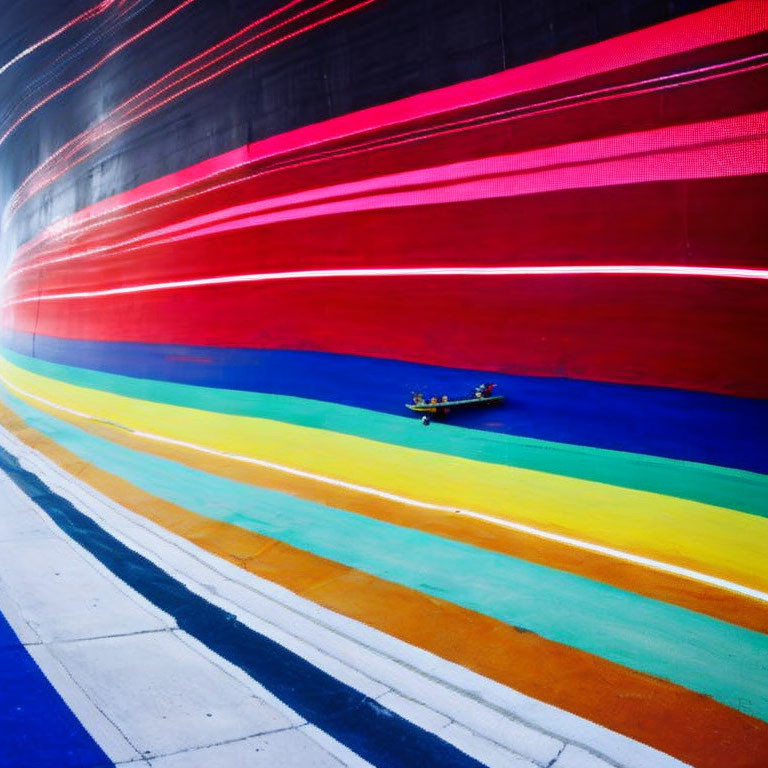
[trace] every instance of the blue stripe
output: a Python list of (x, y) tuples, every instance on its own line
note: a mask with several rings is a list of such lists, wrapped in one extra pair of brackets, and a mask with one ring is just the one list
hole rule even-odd
[(106, 768), (113, 764), (80, 723), (44, 675), (0, 613), (0, 768), (20, 768), (25, 765), (31, 768)]
[(768, 474), (768, 401), (659, 388), (639, 387), (586, 381), (517, 376), (437, 367), (399, 361), (304, 351), (244, 349), (70, 340), (5, 331), (4, 344), (12, 350), (51, 362), (135, 377), (195, 385), (303, 397), (400, 415), (407, 414), (403, 406), (413, 390), (439, 394), (468, 392), (480, 381), (492, 378), (508, 399), (504, 407), (453, 414), (451, 423), (470, 428), (572, 444), (706, 463)]
[(38, 504), (65, 533), (91, 553), (119, 578), (159, 608), (174, 617), (179, 627), (215, 652), (247, 673), (300, 715), (374, 765), (422, 768), (433, 765), (461, 768), (477, 767), (482, 765), (442, 740), (383, 707), (374, 700), (337, 680), (272, 640), (246, 627), (231, 614), (209, 603), (147, 559), (133, 551), (105, 531), (65, 499), (52, 491), (35, 475), (23, 469), (13, 455), (0, 448), (0, 467), (18, 487)]

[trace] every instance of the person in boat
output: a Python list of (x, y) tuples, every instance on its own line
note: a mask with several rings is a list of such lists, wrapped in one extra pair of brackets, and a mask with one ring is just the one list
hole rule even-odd
[(494, 384), (486, 383), (477, 386), (475, 390), (475, 397), (478, 399), (489, 397), (491, 396), (496, 385)]

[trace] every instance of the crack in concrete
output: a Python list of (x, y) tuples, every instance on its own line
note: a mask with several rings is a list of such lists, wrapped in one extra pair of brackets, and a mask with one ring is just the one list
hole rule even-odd
[(86, 690), (73, 675), (69, 669), (63, 662), (56, 653), (52, 645), (47, 645), (47, 647), (53, 657), (60, 666), (73, 685), (78, 689), (89, 703), (121, 736), (130, 747), (136, 754), (138, 758), (143, 759), (142, 753), (121, 728), (107, 714), (92, 698)]
[(87, 636), (72, 638), (59, 639), (48, 641), (41, 641), (41, 643), (31, 643), (27, 645), (43, 645), (47, 646), (60, 645), (64, 645), (76, 643), (83, 643), (113, 638), (122, 638), (142, 635), (166, 633), (175, 631), (175, 628), (163, 628), (159, 629), (154, 629), (140, 630), (101, 635)]
[(255, 738), (293, 731), (298, 731), (302, 726), (290, 726), (251, 733), (243, 736), (179, 750), (168, 752), (161, 752), (141, 755), (137, 760), (124, 761), (120, 763), (116, 763), (115, 766), (134, 764), (139, 760), (146, 762), (156, 759), (164, 758), (178, 755), (189, 754), (207, 749), (239, 743)]
[[(136, 524), (147, 533), (192, 559), (205, 569), (212, 571), (222, 580), (248, 592), (258, 599), (266, 601), (285, 613), (291, 614), (318, 627), (347, 642), (363, 647), (366, 651), (415, 675), (491, 710), (502, 717), (556, 741), (566, 743), (560, 735), (540, 727), (497, 705), (482, 698), (475, 693), (427, 672), (413, 664), (365, 643), (334, 626), (262, 592), (253, 586), (218, 570), (209, 561), (188, 550), (178, 542), (158, 531), (141, 519), (132, 519), (117, 505), (86, 486), (77, 490), (97, 504), (103, 504), (128, 524)], [(300, 643), (309, 645), (318, 653), (343, 665), (405, 698), (411, 700), (400, 691), (392, 688), (383, 681), (349, 664), (347, 660), (315, 645), (263, 616), (257, 616), (258, 620), (281, 634), (286, 635)], [(190, 581), (196, 585), (198, 594), (207, 592), (206, 599), (215, 598), (211, 601), (216, 604), (223, 600), (235, 606), (246, 616), (253, 615), (249, 609), (233, 598), (223, 598), (219, 593), (209, 589), (183, 571), (168, 569), (169, 573), (176, 572), (176, 576), (183, 575), (183, 581), (188, 587)], [(455, 720), (445, 713), (423, 702), (415, 702), (421, 706), (447, 718), (477, 737), (485, 740), (512, 754), (519, 754), (500, 744), (486, 734), (479, 733), (464, 723)], [(119, 537), (141, 550), (150, 548), (133, 537), (120, 530)], [(48, 468), (41, 460), (39, 465), (64, 481), (67, 477), (65, 471), (56, 466)], [(102, 525), (108, 524), (93, 510), (89, 510)], [(163, 562), (157, 552), (150, 549), (158, 562)], [(35, 457), (29, 460), (29, 465), (36, 464)], [(66, 489), (59, 486), (59, 490), (67, 496)]]

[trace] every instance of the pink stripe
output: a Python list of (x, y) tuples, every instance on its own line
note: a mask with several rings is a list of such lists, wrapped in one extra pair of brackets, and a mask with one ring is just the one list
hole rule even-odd
[[(481, 79), (418, 95), (393, 103), (365, 110), (260, 141), (148, 183), (82, 210), (67, 219), (65, 225), (70, 226), (123, 205), (130, 205), (171, 192), (250, 162), (357, 134), (371, 129), (431, 116), (450, 110), (456, 110), (521, 93), (692, 50), (707, 45), (713, 45), (766, 31), (768, 27), (768, 16), (762, 3), (748, 0), (735, 0), (718, 6), (668, 22)], [(33, 242), (45, 237), (45, 232)]]
[[(559, 190), (699, 178), (719, 178), (768, 172), (768, 111), (743, 116), (617, 136), (520, 153), (383, 176), (235, 206), (164, 227), (126, 241), (25, 265), (8, 273), (5, 282), (22, 273), (49, 265), (116, 251), (123, 252), (232, 231), (307, 218), (387, 208), (430, 205), (537, 194)], [(417, 186), (428, 187), (401, 192), (397, 189)], [(248, 215), (294, 205), (286, 210)], [(339, 196), (346, 199), (318, 202)]]
[[(746, 65), (737, 71), (741, 73), (764, 67), (766, 55), (761, 54), (736, 61), (717, 64), (689, 71), (601, 89), (581, 94), (572, 95), (499, 113), (483, 116), (487, 119), (501, 117), (504, 121), (528, 117), (532, 114), (544, 114), (573, 106), (625, 97), (627, 88), (646, 85), (651, 87), (632, 90), (631, 95), (654, 92), (659, 89), (680, 87), (691, 82), (700, 82), (730, 76), (734, 73), (732, 66), (738, 63)], [(135, 214), (129, 213), (102, 218), (70, 227), (55, 225), (56, 234), (48, 239), (52, 242), (62, 237), (82, 234), (89, 229), (129, 218)], [(263, 171), (204, 188), (180, 197), (174, 197), (156, 205), (142, 207), (141, 213), (232, 185), (242, 183), (267, 171)], [(483, 126), (470, 119), (439, 124), (434, 130), (442, 136)], [(420, 131), (394, 134), (391, 140), (386, 140), (386, 146), (395, 146), (422, 139)], [(367, 151), (371, 142), (349, 146), (349, 150), (333, 153), (337, 157), (347, 157), (353, 154)], [(710, 74), (694, 81), (666, 82), (680, 77), (705, 73)], [(314, 161), (311, 157), (306, 160), (282, 166), (282, 170), (300, 167)], [(36, 254), (38, 259), (48, 254), (56, 252), (57, 248), (50, 248)], [(121, 205), (112, 209), (109, 213), (125, 210), (129, 205)], [(19, 256), (31, 246), (27, 245), (20, 249)], [(725, 72), (716, 72), (725, 67), (729, 69)], [(596, 97), (584, 100), (586, 96)], [(132, 242), (142, 239), (137, 237)], [(246, 165), (245, 161), (238, 165)]]
[[(159, 229), (140, 239), (153, 238), (200, 227), (207, 224), (279, 207), (286, 207), (335, 197), (356, 196), (350, 200), (328, 205), (328, 213), (368, 210), (372, 208), (440, 203), (548, 192), (553, 190), (696, 178), (717, 178), (768, 172), (768, 111), (738, 117), (622, 135), (521, 153), (480, 159), (431, 168), (387, 175), (231, 207)], [(365, 193), (423, 185), (442, 185), (439, 189), (428, 192), (403, 192), (361, 198)], [(493, 176), (498, 178), (459, 185), (455, 183), (482, 176)], [(278, 216), (274, 222), (295, 218), (292, 211)], [(558, 164), (576, 167), (550, 169)], [(652, 154), (656, 157), (631, 157)], [(659, 163), (658, 154), (665, 155)]]

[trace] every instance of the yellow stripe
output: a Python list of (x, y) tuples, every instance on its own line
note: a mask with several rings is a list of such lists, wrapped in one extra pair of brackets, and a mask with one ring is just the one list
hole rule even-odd
[[(32, 401), (35, 407), (94, 435), (133, 450), (158, 456), (204, 472), (303, 498), (327, 506), (350, 511), (397, 525), (412, 528), (576, 574), (652, 598), (670, 603), (763, 633), (768, 633), (768, 604), (732, 591), (725, 600), (721, 587), (649, 567), (629, 567), (626, 560), (590, 551), (587, 557), (583, 549), (504, 527), (472, 517), (395, 502), (343, 487), (231, 459), (226, 456), (185, 447), (142, 436), (107, 423), (73, 415), (69, 412)], [(211, 520), (211, 540), (222, 544), (221, 529)], [(239, 548), (238, 555), (242, 561), (250, 561), (254, 554)], [(0, 422), (7, 411), (0, 404)], [(77, 470), (81, 479), (89, 469)]]
[(133, 429), (222, 451), (274, 462), (314, 473), (439, 505), (469, 509), (588, 540), (701, 571), (759, 589), (768, 588), (768, 520), (727, 509), (671, 497), (538, 472), (431, 453), (346, 435), (256, 418), (233, 416), (138, 400), (56, 381), (23, 370), (3, 360), (0, 364), (3, 376), (16, 386), (61, 405)]
[[(147, 493), (116, 476), (103, 471), (77, 457), (0, 405), (0, 421), (24, 442), (109, 497), (213, 553), (261, 577), (277, 583), (321, 605), (369, 625), (518, 690), (634, 738), (701, 768), (754, 768), (768, 752), (768, 725), (703, 695), (557, 643), (447, 602), (372, 576), (228, 524), (210, 520)], [(87, 424), (97, 434), (112, 431), (109, 426), (98, 426)], [(129, 433), (123, 433), (122, 440), (139, 444)], [(718, 739), (702, 738), (702, 734), (718, 733)]]

